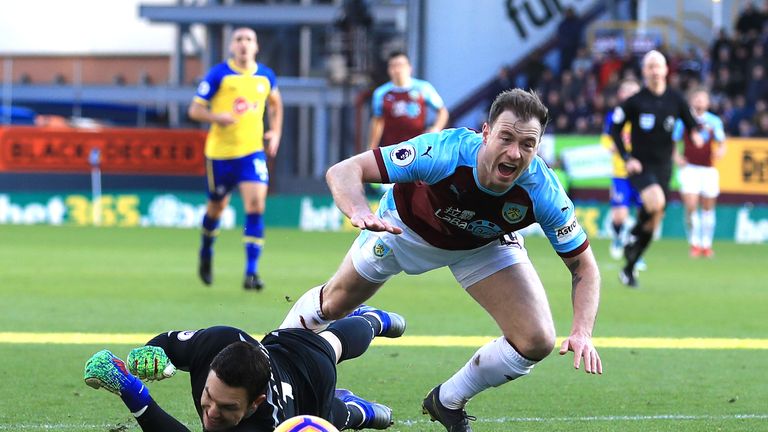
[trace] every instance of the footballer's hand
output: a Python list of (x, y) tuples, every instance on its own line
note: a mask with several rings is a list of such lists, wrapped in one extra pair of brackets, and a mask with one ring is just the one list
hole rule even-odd
[(378, 232), (389, 232), (395, 234), (400, 234), (404, 231), (399, 227), (395, 226), (371, 213), (369, 213), (362, 215), (354, 215), (349, 218), (352, 225), (362, 230), (366, 230)]
[(705, 145), (702, 135), (697, 130), (693, 130), (692, 132), (691, 130), (690, 137), (692, 142), (696, 148), (701, 148)]
[(272, 158), (276, 156), (280, 145), (281, 137), (281, 133), (271, 130), (264, 132), (264, 140), (266, 144), (266, 151), (268, 156)]
[(236, 119), (231, 113), (227, 112), (218, 113), (213, 115), (213, 122), (221, 126), (228, 126), (235, 123)]
[(579, 369), (582, 358), (584, 361), (584, 368), (585, 372), (593, 374), (602, 374), (602, 363), (600, 357), (589, 336), (577, 334), (572, 334), (562, 342), (559, 354), (564, 355), (569, 351), (574, 352), (574, 368)]
[(631, 157), (625, 163), (626, 170), (628, 174), (638, 174), (642, 172), (642, 164), (638, 159)]
[(168, 378), (174, 375), (176, 371), (176, 367), (171, 362), (167, 355), (161, 347), (151, 346), (148, 345), (131, 350), (128, 356), (128, 362), (129, 371), (141, 379), (150, 381)]

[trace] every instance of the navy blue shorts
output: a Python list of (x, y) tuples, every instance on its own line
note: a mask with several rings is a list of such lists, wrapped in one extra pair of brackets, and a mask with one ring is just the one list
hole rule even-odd
[(620, 207), (641, 206), (641, 200), (638, 191), (632, 187), (630, 181), (626, 178), (618, 178), (614, 177), (612, 180), (612, 184), (610, 190), (610, 205), (613, 207)]
[(269, 178), (266, 161), (266, 155), (262, 150), (236, 159), (206, 159), (207, 194), (209, 199), (214, 201), (218, 201), (222, 199), (227, 195), (241, 182), (245, 182), (250, 181), (268, 184)]

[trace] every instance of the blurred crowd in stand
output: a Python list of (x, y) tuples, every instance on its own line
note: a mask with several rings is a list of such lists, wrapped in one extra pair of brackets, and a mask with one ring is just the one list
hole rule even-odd
[[(684, 92), (702, 86), (711, 92), (711, 110), (723, 119), (727, 135), (745, 137), (768, 137), (768, 17), (768, 0), (761, 10), (749, 2), (740, 13), (732, 29), (722, 29), (706, 51), (692, 45), (682, 47), (658, 47), (667, 57), (670, 71), (668, 84)], [(601, 132), (606, 112), (616, 105), (616, 88), (621, 79), (631, 77), (641, 80), (639, 63), (643, 53), (609, 51), (605, 53), (593, 52), (582, 43), (575, 45), (571, 42), (583, 40), (583, 29), (576, 16), (567, 14), (558, 30), (560, 67), (559, 71), (549, 66), (541, 53), (535, 53), (527, 58), (523, 68), (513, 74), (508, 67), (501, 67), (495, 82), (498, 91), (513, 87), (533, 88), (540, 94), (551, 112), (550, 133), (597, 134)]]

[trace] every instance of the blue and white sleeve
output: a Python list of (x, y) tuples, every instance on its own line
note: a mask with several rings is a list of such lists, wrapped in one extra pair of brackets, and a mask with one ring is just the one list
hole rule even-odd
[(680, 141), (683, 137), (684, 126), (683, 122), (679, 119), (675, 120), (675, 125), (673, 131), (672, 137), (673, 141)]
[(589, 244), (586, 233), (580, 225), (576, 217), (574, 204), (565, 193), (555, 175), (547, 168), (548, 184), (536, 198), (534, 202), (534, 208), (537, 220), (546, 236), (557, 253), (563, 257), (573, 257), (584, 251)]
[(424, 134), (396, 145), (375, 149), (374, 152), (382, 179), (386, 183), (407, 183), (417, 181), (421, 181), (432, 184), (444, 178), (454, 171), (458, 158), (456, 142), (453, 146), (452, 134), (444, 132)]

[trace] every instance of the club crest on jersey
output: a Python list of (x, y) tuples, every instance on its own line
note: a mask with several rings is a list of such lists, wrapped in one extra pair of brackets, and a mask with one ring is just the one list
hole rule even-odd
[(641, 129), (646, 130), (650, 130), (654, 128), (655, 122), (655, 115), (650, 113), (641, 113), (639, 117), (639, 125)]
[(512, 224), (520, 222), (526, 216), (528, 207), (510, 202), (506, 202), (502, 210), (502, 216), (508, 223)]
[(197, 89), (198, 94), (205, 96), (210, 92), (210, 84), (206, 81), (201, 81), (198, 86)]
[(391, 150), (389, 154), (392, 161), (396, 166), (403, 167), (407, 166), (413, 162), (415, 158), (416, 152), (414, 147), (410, 144), (401, 144), (396, 146)]
[(186, 341), (192, 338), (192, 336), (197, 332), (195, 331), (182, 331), (177, 334), (177, 339), (180, 341)]
[(385, 257), (391, 250), (391, 248), (386, 245), (381, 239), (377, 239), (373, 246), (373, 250), (372, 248), (373, 253), (376, 257), (381, 258)]

